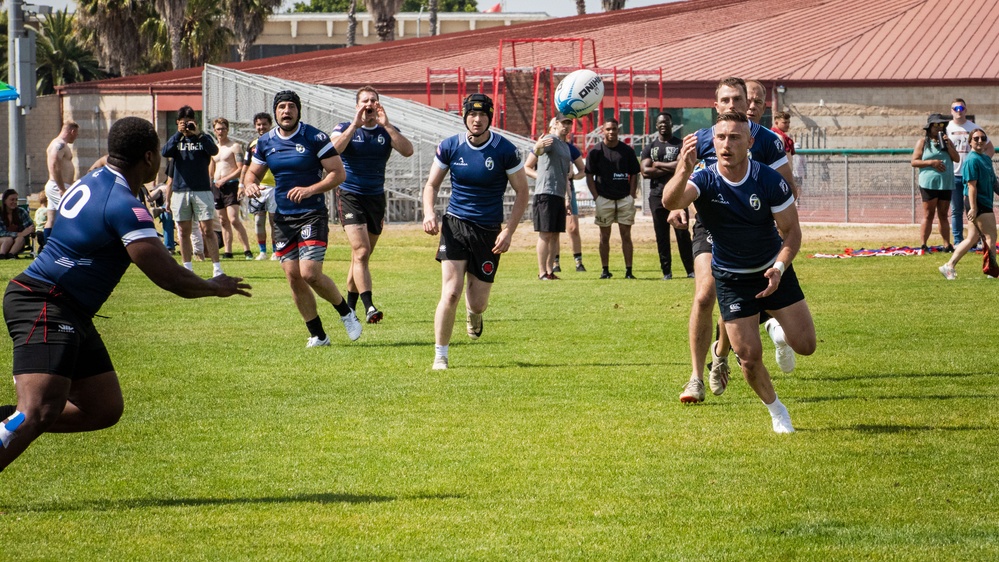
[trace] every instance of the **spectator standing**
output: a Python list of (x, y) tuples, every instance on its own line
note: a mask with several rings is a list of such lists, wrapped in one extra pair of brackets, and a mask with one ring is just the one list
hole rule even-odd
[(225, 258), (232, 259), (233, 233), (238, 237), (244, 248), (244, 257), (248, 260), (253, 260), (253, 254), (250, 249), (246, 230), (240, 218), (240, 207), (239, 200), (241, 196), (239, 187), (242, 174), (242, 148), (240, 144), (228, 137), (230, 123), (224, 118), (220, 117), (213, 120), (213, 130), (218, 140), (218, 153), (213, 157), (209, 167), (209, 172), (213, 179), (213, 188), (216, 193), (215, 208), (219, 215)]
[(623, 255), (626, 269), (625, 279), (635, 279), (632, 270), (633, 247), (631, 229), (635, 219), (635, 199), (637, 195), (640, 167), (636, 153), (630, 146), (619, 140), (619, 122), (613, 117), (604, 122), (601, 128), (603, 140), (588, 152), (585, 166), (587, 185), (595, 202), (596, 212), (595, 223), (600, 229), (599, 251), (602, 264), (601, 280), (613, 277), (609, 267), (609, 252), (612, 223), (618, 223)]
[(63, 193), (72, 185), (75, 179), (75, 168), (73, 164), (73, 154), (71, 146), (76, 140), (79, 130), (79, 125), (71, 121), (64, 123), (58, 136), (49, 143), (46, 152), (46, 158), (48, 173), (48, 179), (44, 188), (48, 200), (47, 215), (47, 221), (43, 232), (46, 236), (51, 231)]
[[(970, 133), (981, 128), (967, 117), (968, 105), (962, 98), (956, 98), (950, 103), (951, 119), (946, 128), (946, 134), (958, 153), (961, 161), (954, 168), (954, 185), (950, 207), (952, 238), (954, 246), (960, 243), (964, 240), (963, 230), (964, 203), (964, 183), (962, 175), (963, 164), (971, 149), (968, 141)], [(995, 153), (994, 144), (989, 140), (986, 144), (983, 154), (991, 158)]]
[(987, 154), (988, 138), (984, 130), (979, 128), (971, 133), (969, 141), (972, 150), (965, 158), (962, 175), (969, 230), (969, 234), (956, 248), (950, 260), (938, 269), (947, 280), (956, 279), (955, 267), (962, 257), (974, 247), (981, 237), (984, 246), (983, 265), (983, 272), (990, 277), (999, 277), (999, 267), (996, 263), (996, 222), (993, 207), (996, 175), (990, 158)]
[[(664, 280), (672, 279), (672, 257), (670, 243), (670, 233), (669, 212), (662, 204), (663, 189), (674, 174), (682, 141), (674, 135), (672, 117), (667, 113), (661, 113), (656, 121), (657, 137), (643, 148), (641, 156), (641, 171), (643, 176), (650, 180), (649, 205), (652, 215), (661, 269)], [(694, 277), (694, 269), (688, 212), (685, 208), (685, 220), (672, 224), (677, 242), (677, 247), (687, 277)]]
[[(257, 239), (259, 253), (255, 259), (259, 261), (267, 259), (266, 250), (267, 230), (268, 224), (273, 230), (276, 207), (273, 190), (275, 185), (273, 173), (268, 169), (259, 180), (260, 193), (257, 197), (249, 198), (248, 211), (254, 215), (255, 231)], [(273, 125), (271, 115), (265, 112), (261, 112), (254, 115), (253, 122), (258, 138), (251, 141), (248, 145), (243, 161), (243, 176), (240, 180), (240, 189), (244, 187), (246, 174), (253, 157), (256, 153), (256, 149), (259, 138), (269, 131)], [(278, 258), (272, 237), (272, 251), (271, 260), (277, 262)]]
[(940, 114), (931, 114), (927, 119), (927, 123), (924, 127), (925, 134), (915, 145), (910, 164), (919, 170), (918, 179), (923, 207), (923, 214), (921, 224), (921, 248), (924, 253), (928, 251), (927, 243), (932, 230), (933, 217), (937, 215), (940, 234), (944, 241), (946, 251), (953, 252), (954, 248), (951, 242), (948, 221), (948, 213), (954, 188), (953, 171), (955, 163), (960, 163), (960, 155), (945, 133), (948, 118)]

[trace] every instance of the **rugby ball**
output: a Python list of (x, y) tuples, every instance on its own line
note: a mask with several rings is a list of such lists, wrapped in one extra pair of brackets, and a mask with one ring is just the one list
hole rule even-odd
[(556, 88), (554, 98), (556, 109), (565, 116), (572, 118), (578, 118), (588, 114), (598, 107), (604, 95), (604, 86), (601, 77), (591, 70), (583, 69), (572, 72), (563, 78)]

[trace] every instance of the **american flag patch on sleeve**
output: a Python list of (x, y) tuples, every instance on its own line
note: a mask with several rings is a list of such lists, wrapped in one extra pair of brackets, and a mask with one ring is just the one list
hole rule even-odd
[(140, 221), (145, 221), (152, 222), (153, 218), (145, 207), (133, 207), (132, 209), (136, 217)]

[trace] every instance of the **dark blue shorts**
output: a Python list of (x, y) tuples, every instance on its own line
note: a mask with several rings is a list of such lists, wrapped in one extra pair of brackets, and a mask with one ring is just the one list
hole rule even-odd
[(805, 299), (792, 266), (788, 266), (783, 275), (776, 291), (763, 299), (755, 297), (768, 286), (768, 279), (760, 272), (748, 274), (735, 274), (712, 267), (712, 273), (715, 279), (716, 293), (722, 318), (727, 321), (754, 316), (768, 310), (779, 310)]
[(500, 258), (499, 254), (492, 253), (492, 249), (501, 230), (500, 226), (486, 227), (469, 222), (450, 215), (445, 215), (442, 220), (440, 243), (436, 257), (437, 261), (467, 261), (467, 271), (477, 278), (491, 284), (494, 280)]

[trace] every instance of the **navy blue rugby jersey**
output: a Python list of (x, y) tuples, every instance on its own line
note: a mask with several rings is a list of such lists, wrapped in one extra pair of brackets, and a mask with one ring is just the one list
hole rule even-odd
[[(384, 191), (385, 169), (393, 149), (390, 134), (381, 124), (370, 128), (360, 127), (355, 130), (351, 139), (341, 154), (346, 173), (346, 179), (339, 187), (342, 191), (363, 195), (381, 195)], [(342, 134), (349, 126), (351, 122), (342, 122), (333, 129), (333, 137)]]
[(464, 133), (450, 137), (441, 142), (437, 149), (435, 164), (441, 169), (450, 171), (452, 190), (446, 214), (483, 226), (494, 226), (503, 223), (503, 198), (508, 182), (508, 176), (525, 166), (516, 147), (501, 135), (491, 132), (487, 143), (477, 147), (471, 145)]
[(275, 178), (275, 199), (278, 212), (282, 214), (301, 214), (308, 211), (326, 209), (325, 194), (315, 195), (296, 203), (287, 198), (288, 192), (295, 187), (307, 187), (319, 182), (326, 175), (320, 160), (338, 155), (327, 134), (305, 123), (300, 123), (294, 132), (288, 139), (279, 135), (280, 127), (276, 127), (258, 138), (256, 153), (251, 157), (254, 163), (266, 165)]

